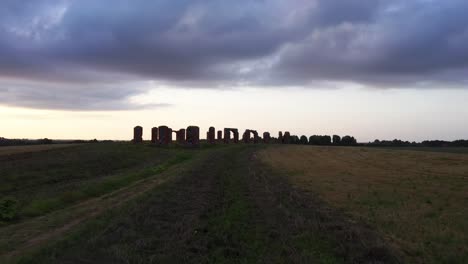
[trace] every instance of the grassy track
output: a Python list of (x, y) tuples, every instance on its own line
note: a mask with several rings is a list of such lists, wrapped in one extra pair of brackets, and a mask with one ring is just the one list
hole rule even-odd
[(468, 156), (463, 154), (405, 151), (384, 149), (366, 148), (315, 147), (307, 146), (279, 146), (261, 151), (260, 156), (263, 161), (286, 175), (289, 182), (300, 189), (318, 194), (330, 205), (340, 208), (351, 215), (358, 221), (364, 221), (383, 234), (405, 254), (405, 259), (410, 263), (468, 263), (468, 209)]

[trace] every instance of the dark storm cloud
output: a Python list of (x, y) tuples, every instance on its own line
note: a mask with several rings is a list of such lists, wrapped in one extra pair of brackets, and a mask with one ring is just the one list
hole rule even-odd
[(120, 86), (99, 84), (99, 86), (91, 85), (79, 85), (69, 84), (66, 88), (61, 84), (57, 84), (43, 83), (39, 85), (37, 83), (11, 82), (3, 82), (0, 88), (0, 96), (4, 105), (25, 107), (39, 109), (55, 109), (78, 110), (92, 111), (97, 110), (127, 110), (150, 109), (171, 106), (163, 103), (145, 104), (132, 103), (125, 99), (139, 94), (145, 92), (143, 89), (121, 85)]
[[(111, 1), (75, 0), (54, 1), (50, 0), (26, 1), (5, 0), (0, 3), (0, 93), (0, 103), (28, 107), (76, 109), (132, 108), (127, 98), (143, 90), (124, 83), (142, 80), (154, 80), (178, 86), (205, 86), (212, 87), (242, 85), (287, 86), (296, 85), (308, 87), (317, 82), (351, 82), (374, 87), (465, 87), (467, 82), (468, 54), (468, 17), (463, 12), (468, 9), (468, 2), (461, 0), (436, 1), (432, 0), (394, 1), (372, 0), (295, 0), (291, 1), (271, 0), (249, 0), (231, 1), (209, 0), (115, 0)], [(51, 101), (49, 94), (61, 92), (83, 99), (81, 104), (59, 97)], [(29, 84), (6, 88), (9, 79)], [(102, 91), (109, 96), (97, 96)], [(17, 100), (9, 101), (16, 96)]]

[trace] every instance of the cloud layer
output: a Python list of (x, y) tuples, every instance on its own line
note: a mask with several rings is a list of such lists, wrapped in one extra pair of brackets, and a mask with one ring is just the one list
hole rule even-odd
[(292, 0), (249, 0), (231, 1), (209, 0), (114, 0), (110, 1), (78, 0), (47, 0), (27, 1), (5, 0), (0, 3), (0, 103), (36, 108), (71, 109), (121, 109), (138, 107), (127, 102), (130, 96), (143, 92), (134, 82), (148, 80), (186, 87), (197, 86), (212, 87), (245, 85), (314, 87), (316, 82), (351, 82), (373, 87), (421, 87), (425, 88), (466, 87), (468, 83), (468, 16), (464, 13), (468, 8), (468, 2), (463, 0), (415, 0), (411, 1), (399, 0)]

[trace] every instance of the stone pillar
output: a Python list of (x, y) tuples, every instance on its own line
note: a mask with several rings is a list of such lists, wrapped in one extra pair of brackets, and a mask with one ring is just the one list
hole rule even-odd
[(239, 141), (239, 134), (238, 129), (234, 129), (232, 130), (234, 134), (233, 140), (236, 145)]
[(225, 128), (224, 131), (224, 143), (228, 144), (229, 142), (230, 144), (231, 137), (230, 133), (231, 131), (229, 128)]
[(216, 139), (215, 138), (215, 129), (214, 127), (210, 127), (208, 132), (207, 135), (207, 142), (211, 144), (215, 144)]
[(170, 129), (166, 126), (159, 126), (158, 131), (159, 129), (159, 144), (162, 145), (168, 145), (170, 142), (172, 138), (172, 133), (171, 129)]
[(222, 135), (222, 131), (220, 130), (218, 131), (217, 132), (217, 139), (220, 143), (221, 142), (223, 138)]
[(156, 144), (158, 143), (158, 127), (153, 127), (151, 131), (151, 143)]
[(168, 128), (169, 132), (169, 134), (168, 143), (172, 143), (173, 141), (173, 132), (172, 128)]
[(285, 132), (283, 138), (283, 144), (290, 144), (291, 142), (291, 137), (289, 132)]
[(185, 129), (181, 129), (176, 132), (176, 139), (177, 143), (181, 144), (185, 144), (186, 140), (186, 131)]
[(264, 132), (263, 135), (263, 142), (266, 144), (270, 143), (270, 141), (271, 137), (269, 132)]
[(256, 144), (260, 143), (260, 139), (257, 131), (253, 130), (252, 132), (254, 135), (254, 144)]
[(143, 137), (142, 139), (143, 133), (143, 128), (141, 126), (138, 126), (134, 127), (134, 133), (133, 142), (136, 143), (142, 143), (143, 141)]
[(284, 140), (283, 135), (283, 134), (280, 130), (278, 137), (278, 143), (281, 144), (283, 143), (283, 138)]
[(192, 146), (199, 146), (200, 142), (200, 136), (199, 127), (195, 126), (188, 126), (186, 132), (186, 137), (187, 145)]
[(242, 141), (247, 144), (250, 143), (250, 130), (245, 130), (245, 132), (244, 132), (242, 137)]

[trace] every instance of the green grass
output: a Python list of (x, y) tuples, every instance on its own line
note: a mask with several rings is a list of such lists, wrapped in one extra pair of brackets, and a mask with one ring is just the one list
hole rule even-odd
[[(13, 197), (18, 202), (16, 222), (26, 218), (43, 215), (58, 209), (62, 209), (75, 203), (119, 189), (141, 179), (163, 172), (172, 166), (190, 159), (196, 153), (178, 148), (167, 149), (151, 147), (146, 145), (106, 143), (104, 144), (90, 144), (73, 147), (42, 152), (13, 155), (7, 158), (0, 159), (0, 176), (3, 183), (0, 192), (1, 197)], [(4, 221), (3, 225), (8, 223)]]

